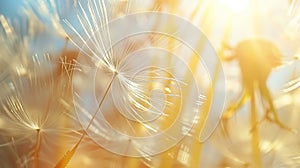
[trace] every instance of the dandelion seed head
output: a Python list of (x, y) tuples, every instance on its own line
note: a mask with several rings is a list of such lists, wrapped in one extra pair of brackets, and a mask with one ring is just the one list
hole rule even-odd
[(73, 108), (70, 106), (72, 101), (68, 95), (69, 88), (68, 90), (67, 76), (60, 76), (54, 78), (55, 72), (54, 70), (46, 67), (44, 65), (52, 64), (48, 54), (46, 54), (39, 57), (37, 55), (32, 57), (27, 57), (26, 61), (30, 67), (26, 73), (11, 73), (8, 79), (1, 86), (5, 93), (3, 96), (1, 91), (0, 108), (1, 119), (5, 120), (5, 126), (1, 126), (0, 128), (3, 133), (1, 136), (5, 138), (5, 141), (1, 141), (0, 146), (10, 145), (12, 137), (18, 145), (24, 143), (29, 140), (33, 142), (36, 138), (37, 134), (43, 133), (43, 140), (51, 142), (55, 134), (57, 135), (61, 134), (60, 137), (68, 137), (68, 133), (73, 131), (69, 129), (70, 125), (62, 122), (68, 120), (70, 124), (76, 125), (75, 117), (68, 112)]
[[(149, 15), (130, 16), (114, 20), (110, 12), (111, 5), (105, 1), (96, 1), (90, 0), (85, 4), (78, 3), (77, 21), (79, 25), (70, 20), (65, 20), (66, 25), (77, 35), (69, 39), (81, 50), (77, 60), (80, 71), (74, 71), (74, 90), (77, 94), (75, 98), (76, 109), (81, 123), (91, 138), (101, 146), (106, 146), (109, 150), (125, 155), (132, 155), (121, 149), (128, 143), (124, 140), (131, 139), (136, 145), (130, 144), (134, 150), (132, 157), (161, 149), (153, 146), (154, 139), (150, 142), (147, 138), (162, 139), (173, 143), (185, 135), (194, 123), (193, 117), (199, 112), (199, 104), (196, 103), (198, 90), (193, 72), (199, 69), (191, 70), (187, 58), (181, 58), (183, 52), (179, 49), (185, 42), (177, 42), (172, 35), (176, 36), (176, 30), (166, 34), (162, 32), (152, 32), (152, 28), (160, 27), (159, 18), (166, 18), (171, 16), (153, 17)], [(197, 64), (199, 58), (191, 52)], [(185, 48), (191, 51), (190, 47), (186, 44)], [(119, 149), (113, 144), (118, 142)], [(146, 22), (145, 18), (149, 19), (152, 23)], [(142, 142), (141, 137), (148, 140)], [(140, 30), (138, 28), (144, 28), (148, 30)], [(142, 144), (149, 144), (144, 148)], [(120, 32), (120, 27), (124, 29)], [(176, 50), (175, 55), (172, 50)]]

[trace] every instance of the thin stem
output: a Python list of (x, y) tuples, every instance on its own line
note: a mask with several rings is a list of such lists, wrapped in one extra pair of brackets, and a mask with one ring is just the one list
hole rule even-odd
[(90, 127), (97, 115), (100, 110), (101, 107), (107, 95), (108, 94), (114, 80), (117, 75), (117, 73), (114, 73), (113, 77), (108, 86), (97, 108), (89, 122), (85, 129), (85, 130), (82, 134), (80, 138), (72, 149), (67, 151), (65, 155), (64, 155), (62, 159), (61, 158), (57, 164), (56, 164), (55, 168), (65, 168), (74, 155), (78, 147), (82, 141), (83, 139), (87, 134), (87, 132), (86, 132)]
[(256, 106), (255, 101), (256, 101), (255, 97), (255, 93), (254, 88), (252, 88), (250, 89), (251, 105), (251, 114), (250, 119), (251, 117), (251, 122), (252, 130), (251, 128), (252, 138), (252, 147), (253, 153), (254, 167), (261, 168), (262, 166), (262, 159), (259, 146), (259, 135), (257, 127), (257, 123)]
[(40, 129), (36, 129), (37, 132), (36, 137), (36, 143), (34, 149), (34, 164), (35, 166), (33, 167), (39, 168), (39, 155), (41, 144), (41, 140)]

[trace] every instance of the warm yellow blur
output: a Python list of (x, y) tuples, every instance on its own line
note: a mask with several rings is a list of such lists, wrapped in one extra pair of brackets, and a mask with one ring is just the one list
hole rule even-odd
[(244, 10), (248, 7), (249, 7), (250, 3), (249, 0), (220, 0), (220, 3), (231, 9), (234, 12), (240, 12)]

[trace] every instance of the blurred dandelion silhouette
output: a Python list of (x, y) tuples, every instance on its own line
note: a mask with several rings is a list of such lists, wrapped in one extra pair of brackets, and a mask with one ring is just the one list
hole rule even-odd
[[(230, 56), (224, 59), (230, 60), (234, 59), (238, 60), (241, 71), (244, 87), (244, 88), (241, 98), (236, 103), (231, 105), (231, 106), (228, 110), (223, 116), (224, 119), (228, 119), (240, 108), (241, 108), (248, 98), (255, 96), (255, 90), (259, 90), (262, 101), (267, 103), (266, 107), (266, 111), (265, 120), (273, 121), (283, 128), (288, 128), (279, 120), (278, 115), (274, 106), (271, 95), (267, 86), (267, 80), (270, 73), (272, 69), (281, 65), (281, 54), (278, 48), (270, 42), (265, 40), (253, 39), (255, 40), (245, 40), (238, 44), (235, 48), (231, 49), (229, 47)], [(253, 127), (257, 126), (255, 124)]]
[[(219, 10), (218, 5), (214, 3), (216, 7), (210, 13), (212, 17), (218, 14), (223, 16), (224, 20), (229, 22), (224, 24), (218, 22), (210, 26), (215, 28), (220, 25), (225, 26), (219, 29), (223, 30), (216, 44), (223, 42), (228, 43), (235, 43), (234, 46), (223, 45), (219, 55), (229, 56), (224, 58), (225, 70), (231, 79), (228, 79), (228, 98), (232, 99), (230, 92), (239, 94), (238, 100), (229, 101), (227, 109), (222, 116), (223, 120), (218, 130), (215, 134), (216, 142), (212, 144), (216, 146), (217, 153), (221, 152), (219, 166), (238, 167), (246, 166), (255, 167), (268, 167), (273, 164), (272, 158), (276, 158), (277, 152), (279, 153), (281, 144), (287, 143), (285, 139), (298, 137), (287, 130), (296, 130), (292, 123), (294, 114), (288, 110), (284, 110), (280, 108), (280, 101), (274, 101), (281, 96), (284, 97), (288, 90), (297, 89), (297, 83), (290, 82), (289, 86), (285, 85), (293, 72), (292, 67), (297, 67), (295, 58), (291, 58), (295, 53), (298, 47), (296, 32), (292, 33), (293, 40), (286, 40), (285, 31), (286, 25), (283, 24), (291, 18), (271, 19), (267, 18), (273, 13), (278, 14), (279, 9), (284, 9), (282, 17), (283, 17), (288, 8), (288, 4), (282, 3), (281, 7), (274, 5), (274, 9), (268, 6), (269, 3), (273, 5), (273, 2), (267, 2), (251, 1), (245, 10), (239, 13), (235, 12), (231, 14)], [(273, 26), (281, 26), (280, 30), (275, 30), (271, 28)], [(251, 108), (251, 113), (249, 117), (246, 112), (249, 107)], [(274, 85), (281, 85), (279, 90), (274, 89)], [(282, 94), (282, 85), (288, 88)], [(297, 70), (293, 78), (297, 80)], [(211, 37), (220, 32), (211, 30), (215, 33)], [(275, 31), (280, 37), (276, 38)], [(229, 15), (229, 19), (225, 20), (227, 15)], [(283, 68), (285, 72), (280, 72)], [(241, 149), (239, 146), (245, 146)], [(285, 63), (289, 60), (289, 64)]]

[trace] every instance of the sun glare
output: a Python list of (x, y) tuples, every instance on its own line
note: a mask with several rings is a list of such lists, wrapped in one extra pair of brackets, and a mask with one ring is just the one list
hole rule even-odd
[(226, 6), (232, 10), (232, 12), (240, 12), (246, 9), (247, 7), (248, 5), (249, 7), (250, 2), (249, 4), (249, 0), (220, 0), (220, 3), (224, 5), (225, 6)]

